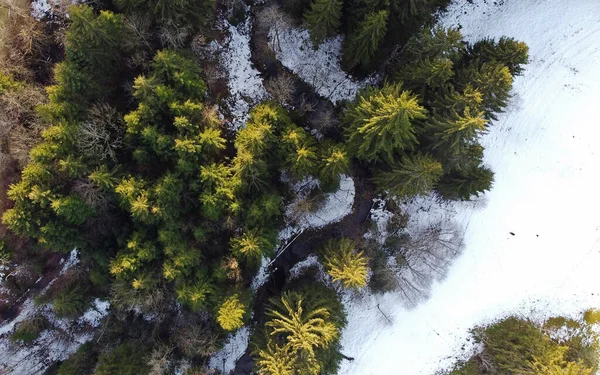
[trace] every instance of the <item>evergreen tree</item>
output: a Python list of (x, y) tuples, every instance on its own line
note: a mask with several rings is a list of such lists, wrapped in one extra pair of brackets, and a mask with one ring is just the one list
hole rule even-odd
[(516, 76), (521, 74), (523, 70), (522, 66), (528, 63), (528, 46), (523, 42), (516, 41), (514, 38), (502, 37), (497, 42), (492, 39), (487, 38), (478, 41), (469, 48), (469, 53), (473, 58), (478, 59), (483, 63), (490, 62), (497, 62), (504, 65), (509, 69), (512, 76)]
[(401, 162), (392, 165), (390, 170), (378, 171), (373, 179), (375, 183), (380, 191), (387, 191), (394, 195), (403, 198), (411, 198), (420, 195), (425, 195), (429, 193), (443, 174), (442, 166), (439, 162), (427, 155), (418, 154), (414, 156), (407, 156), (403, 157)]
[(236, 254), (244, 259), (254, 262), (260, 261), (261, 257), (271, 252), (275, 245), (267, 235), (262, 231), (257, 229), (245, 231), (241, 236), (232, 239), (231, 243), (234, 254)]
[(462, 35), (458, 29), (454, 28), (445, 28), (439, 26), (432, 28), (426, 28), (408, 40), (400, 57), (398, 68), (413, 62), (422, 62), (427, 60), (440, 59), (445, 58), (457, 63), (463, 56), (465, 51), (465, 45)]
[(380, 46), (386, 34), (387, 28), (388, 11), (382, 10), (380, 11), (371, 13), (366, 15), (365, 19), (360, 23), (357, 29), (350, 34), (344, 47), (344, 55), (343, 57), (345, 66), (350, 69), (360, 64), (367, 65), (370, 61)]
[(350, 161), (346, 152), (341, 145), (326, 145), (322, 153), (321, 160), (322, 169), (321, 167), (320, 177), (322, 181), (326, 183), (338, 181), (341, 174), (349, 173)]
[(436, 189), (445, 199), (456, 200), (470, 200), (473, 195), (477, 196), (481, 193), (487, 191), (491, 188), (494, 178), (494, 174), (490, 169), (483, 166), (476, 166), (460, 171), (453, 171), (443, 176), (440, 181)]
[(224, 301), (219, 309), (217, 317), (217, 321), (222, 328), (227, 331), (233, 331), (238, 329), (243, 326), (243, 318), (246, 312), (246, 307), (240, 301), (237, 295), (233, 295)]
[(502, 112), (507, 105), (510, 95), (513, 79), (508, 67), (495, 61), (483, 63), (479, 63), (479, 61), (475, 61), (472, 65), (460, 71), (457, 78), (461, 85), (469, 86), (483, 95), (482, 103), (482, 107), (485, 112), (485, 119), (497, 120), (496, 114)]
[(396, 80), (404, 83), (405, 86), (416, 91), (421, 92), (428, 87), (434, 89), (444, 87), (454, 75), (453, 64), (452, 60), (444, 57), (438, 57), (431, 59), (427, 58), (425, 60), (414, 62), (399, 71), (395, 76)]
[(466, 143), (470, 144), (478, 139), (478, 138), (486, 129), (488, 122), (484, 117), (484, 111), (478, 111), (471, 108), (465, 108), (463, 113), (452, 112), (450, 115), (442, 116), (437, 115), (433, 117), (428, 125), (433, 131), (433, 141), (432, 146), (434, 149), (439, 148), (456, 150)]
[(267, 347), (258, 351), (258, 358), (256, 364), (259, 369), (259, 374), (264, 375), (296, 375), (295, 364), (295, 360), (294, 355), (290, 353), (290, 347), (286, 345), (282, 347), (278, 346), (272, 342), (268, 342)]
[(358, 289), (366, 286), (367, 278), (367, 259), (362, 252), (355, 252), (355, 243), (348, 238), (343, 238), (339, 240), (332, 240), (327, 243), (323, 251), (324, 263), (325, 268), (328, 274), (332, 277), (335, 282), (339, 282), (346, 288)]
[(329, 321), (330, 313), (325, 307), (311, 309), (309, 306), (303, 306), (303, 297), (299, 293), (285, 292), (279, 300), (272, 300), (273, 308), (267, 311), (267, 316), (271, 319), (265, 324), (270, 330), (270, 336), (281, 336), (285, 338), (285, 345), (290, 352), (294, 354), (295, 366), (309, 373), (319, 374), (320, 366), (315, 357), (315, 349), (327, 347), (340, 336), (336, 326)]
[(316, 45), (320, 44), (328, 37), (334, 36), (341, 23), (342, 10), (343, 4), (343, 0), (312, 0), (310, 10), (305, 13), (304, 17), (307, 24), (312, 42)]
[(345, 111), (345, 120), (348, 125), (346, 135), (349, 149), (353, 151), (358, 158), (365, 161), (393, 160), (394, 153), (412, 149), (417, 141), (414, 128), (414, 121), (426, 118), (426, 111), (419, 103), (416, 97), (407, 91), (401, 91), (400, 85), (386, 85), (382, 89), (368, 88), (359, 94), (354, 103)]

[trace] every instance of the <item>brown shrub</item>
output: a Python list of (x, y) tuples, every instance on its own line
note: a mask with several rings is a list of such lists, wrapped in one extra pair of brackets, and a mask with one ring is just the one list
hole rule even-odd
[(32, 78), (32, 73), (30, 68), (40, 56), (38, 55), (42, 49), (43, 44), (47, 42), (47, 37), (44, 32), (42, 23), (33, 18), (30, 11), (31, 1), (27, 0), (3, 0), (0, 4), (0, 70), (5, 73), (13, 74), (18, 80), (28, 80)]

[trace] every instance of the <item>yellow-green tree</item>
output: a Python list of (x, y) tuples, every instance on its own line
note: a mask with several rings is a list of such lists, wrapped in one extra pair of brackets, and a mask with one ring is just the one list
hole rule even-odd
[(243, 325), (243, 318), (246, 311), (246, 307), (239, 299), (237, 294), (226, 299), (220, 307), (218, 312), (217, 321), (222, 328), (228, 331), (233, 331), (242, 327)]
[(327, 272), (335, 282), (339, 282), (346, 288), (358, 289), (366, 286), (367, 280), (368, 264), (368, 260), (361, 251), (356, 251), (356, 244), (350, 238), (343, 238), (339, 240), (332, 240), (327, 243), (324, 250), (324, 265)]
[(266, 313), (270, 320), (265, 325), (268, 331), (268, 335), (266, 348), (259, 350), (257, 363), (260, 374), (271, 375), (291, 374), (306, 375), (319, 375), (322, 370), (322, 364), (319, 360), (317, 350), (329, 348), (339, 337), (339, 329), (332, 319), (329, 309), (321, 304), (307, 304), (303, 295), (297, 292), (284, 292), (280, 298), (272, 300), (272, 306)]
[(345, 111), (346, 132), (348, 149), (353, 151), (357, 158), (367, 161), (393, 160), (395, 153), (413, 149), (417, 141), (415, 133), (415, 122), (426, 117), (426, 110), (419, 102), (416, 96), (408, 91), (403, 91), (400, 85), (385, 85), (382, 89), (368, 88), (359, 94), (354, 103)]

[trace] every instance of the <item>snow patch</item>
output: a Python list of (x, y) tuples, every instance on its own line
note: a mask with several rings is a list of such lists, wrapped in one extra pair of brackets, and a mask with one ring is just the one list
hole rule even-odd
[(108, 316), (108, 311), (110, 307), (110, 303), (107, 301), (103, 301), (97, 298), (93, 301), (93, 306), (84, 313), (78, 320), (79, 324), (84, 324), (95, 328), (99, 327), (100, 323), (104, 317)]
[(232, 334), (230, 334), (224, 347), (210, 358), (209, 367), (219, 370), (222, 370), (224, 374), (227, 374), (235, 369), (236, 362), (245, 352), (248, 346), (250, 331), (249, 327), (244, 327)]
[(249, 117), (248, 114), (251, 108), (265, 99), (268, 95), (263, 85), (262, 79), (259, 72), (253, 65), (251, 59), (250, 42), (252, 22), (249, 12), (249, 7), (247, 7), (247, 14), (245, 22), (236, 27), (230, 24), (227, 27), (230, 37), (224, 46), (220, 57), (223, 65), (228, 75), (229, 96), (226, 100), (229, 111), (233, 118), (231, 122), (232, 129), (236, 130), (245, 125)]
[[(352, 212), (355, 195), (355, 187), (353, 179), (345, 175), (341, 175), (339, 187), (336, 192), (326, 194), (324, 204), (315, 212), (306, 212), (298, 215), (294, 215), (294, 208), (298, 202), (292, 202), (286, 209), (286, 216), (288, 220), (293, 217), (294, 224), (288, 226), (280, 232), (279, 236), (280, 242), (286, 242), (296, 235), (307, 229), (315, 228), (319, 228), (339, 221)], [(308, 190), (312, 189), (312, 185), (318, 184), (318, 180), (310, 180), (304, 183), (308, 188)], [(299, 194), (298, 199), (304, 199), (303, 194)]]
[(269, 39), (274, 48), (278, 60), (285, 66), (314, 88), (317, 93), (335, 103), (345, 100), (352, 100), (360, 88), (378, 82), (374, 77), (361, 81), (350, 76), (341, 69), (340, 62), (343, 36), (327, 39), (316, 50), (310, 40), (308, 30), (301, 28), (272, 28), (269, 33)]
[[(45, 16), (51, 15), (56, 12), (65, 12), (65, 0), (34, 0), (31, 4), (31, 8), (33, 17), (37, 19), (41, 19)], [(71, 0), (70, 4), (82, 3), (86, 0)]]
[(268, 268), (270, 263), (269, 259), (263, 256), (261, 260), (261, 264), (259, 269), (257, 273), (254, 277), (251, 284), (251, 289), (255, 292), (268, 280), (269, 276)]

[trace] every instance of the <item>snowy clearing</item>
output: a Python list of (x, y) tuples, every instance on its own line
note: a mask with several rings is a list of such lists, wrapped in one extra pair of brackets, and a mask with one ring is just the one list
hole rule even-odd
[(529, 315), (539, 319), (558, 314), (570, 316), (588, 308), (600, 306), (600, 289), (596, 275), (600, 265), (600, 198), (596, 191), (600, 182), (597, 120), (600, 116), (597, 102), (600, 97), (600, 4), (597, 0), (566, 2), (559, 0), (506, 0), (502, 2), (457, 0), (444, 17), (443, 23), (448, 26), (462, 26), (462, 32), (468, 40), (507, 35), (525, 41), (530, 47), (530, 62), (523, 75), (515, 80), (514, 96), (506, 113), (501, 115), (482, 142), (486, 148), (485, 161), (496, 173), (494, 189), (476, 203), (439, 205), (431, 199), (411, 203), (409, 230), (445, 216), (464, 231), (464, 253), (451, 268), (447, 278), (433, 287), (431, 299), (413, 309), (397, 295), (375, 296), (368, 294), (345, 297), (349, 323), (342, 337), (343, 353), (356, 359), (343, 362), (340, 374), (433, 374), (436, 369), (449, 365), (456, 356), (468, 356), (469, 350), (461, 352), (460, 347), (466, 343), (469, 328), (492, 321), (512, 313)]
[(251, 26), (251, 18), (249, 12), (247, 12), (246, 21), (236, 27), (232, 25), (228, 24), (228, 30), (230, 34), (230, 38), (225, 46), (220, 58), (223, 65), (228, 75), (229, 81), (228, 86), (230, 95), (226, 100), (233, 119), (231, 124), (233, 129), (238, 129), (246, 123), (250, 109), (255, 105), (259, 103), (267, 97), (267, 93), (263, 85), (262, 79), (259, 72), (253, 65), (251, 61), (250, 40)]
[(223, 371), (227, 374), (235, 368), (236, 362), (245, 352), (248, 346), (250, 334), (250, 330), (248, 327), (244, 327), (232, 334), (230, 334), (223, 348), (210, 358), (209, 367)]
[(343, 37), (339, 36), (326, 40), (316, 50), (309, 38), (309, 33), (306, 29), (294, 28), (276, 29), (272, 28), (269, 34), (270, 43), (274, 46), (275, 53), (279, 61), (303, 80), (315, 88), (318, 94), (330, 100), (335, 104), (343, 100), (353, 100), (358, 90), (368, 84), (374, 83), (377, 79), (370, 79), (363, 81), (359, 81), (351, 77), (341, 69), (340, 60)]
[[(286, 222), (293, 222), (279, 233), (279, 239), (283, 244), (299, 233), (311, 228), (319, 228), (332, 223), (338, 222), (352, 211), (355, 195), (355, 189), (354, 182), (350, 176), (341, 175), (339, 187), (336, 192), (326, 194), (324, 203), (314, 212), (301, 212), (298, 215), (296, 209), (298, 202), (292, 202), (286, 209)], [(319, 182), (314, 180), (305, 182), (305, 186), (310, 190), (312, 189), (311, 185)], [(302, 189), (301, 187), (294, 187), (293, 191), (298, 191)], [(304, 198), (300, 193), (299, 200)]]

